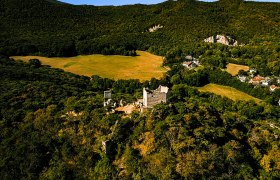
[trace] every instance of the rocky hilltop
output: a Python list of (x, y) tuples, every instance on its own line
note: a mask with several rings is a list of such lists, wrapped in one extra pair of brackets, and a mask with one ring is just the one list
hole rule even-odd
[(218, 43), (223, 44), (229, 46), (237, 46), (239, 45), (237, 41), (236, 40), (229, 36), (221, 35), (214, 35), (209, 37), (205, 39), (204, 38), (204, 42), (213, 43)]

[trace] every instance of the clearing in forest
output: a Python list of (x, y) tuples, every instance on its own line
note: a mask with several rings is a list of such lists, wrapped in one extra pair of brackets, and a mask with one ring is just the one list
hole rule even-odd
[(232, 75), (232, 76), (236, 76), (240, 70), (249, 71), (249, 66), (235, 64), (229, 63), (227, 66), (227, 67), (226, 71)]
[(154, 55), (150, 53), (142, 51), (137, 51), (137, 56), (133, 57), (129, 56), (111, 55), (82, 55), (74, 57), (60, 58), (51, 58), (36, 56), (17, 56), (11, 57), (17, 60), (27, 61), (31, 59), (39, 59), (43, 65), (49, 65), (55, 68), (59, 68), (64, 70), (70, 72), (80, 75), (90, 76), (95, 75), (100, 75), (98, 76), (114, 79), (139, 79), (142, 81), (149, 80), (153, 77), (158, 79), (162, 77), (167, 68), (162, 67), (163, 57)]
[(260, 99), (256, 98), (238, 90), (234, 88), (228, 86), (224, 86), (215, 84), (208, 84), (204, 86), (197, 89), (201, 92), (209, 92), (226, 97), (235, 101), (238, 100), (242, 100), (247, 101), (252, 100), (256, 102), (256, 103), (260, 103), (261, 101)]

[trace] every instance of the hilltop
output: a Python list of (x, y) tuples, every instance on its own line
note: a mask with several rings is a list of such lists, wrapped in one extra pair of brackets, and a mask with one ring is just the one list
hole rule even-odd
[[(23, 0), (19, 2), (16, 0), (3, 0), (0, 9), (1, 26), (0, 39), (0, 53), (8, 55), (26, 55), (65, 56), (73, 56), (79, 54), (90, 54), (94, 53), (109, 54), (117, 54), (124, 55), (133, 50), (148, 50), (162, 55), (174, 47), (185, 48), (191, 47), (195, 44), (203, 42), (203, 39), (207, 38), (216, 34), (221, 34), (233, 37), (240, 43), (249, 44), (254, 44), (275, 43), (279, 42), (280, 3), (274, 3), (246, 2), (234, 0), (222, 0), (218, 2), (202, 2), (189, 0), (169, 1), (154, 5), (147, 5), (107, 6), (102, 7), (92, 6), (78, 6), (67, 4), (55, 3), (44, 0)], [(159, 25), (163, 27), (154, 32), (149, 32), (149, 29)]]
[(52, 3), (64, 4), (68, 4), (66, 3), (61, 1), (55, 0), (45, 0)]

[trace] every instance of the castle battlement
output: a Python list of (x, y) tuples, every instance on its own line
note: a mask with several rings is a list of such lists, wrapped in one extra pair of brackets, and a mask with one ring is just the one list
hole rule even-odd
[(161, 86), (161, 85), (155, 90), (151, 90), (147, 88), (143, 88), (143, 106), (146, 108), (151, 108), (155, 105), (162, 103), (162, 102), (165, 103), (167, 102), (168, 94), (168, 92), (169, 88), (165, 86)]

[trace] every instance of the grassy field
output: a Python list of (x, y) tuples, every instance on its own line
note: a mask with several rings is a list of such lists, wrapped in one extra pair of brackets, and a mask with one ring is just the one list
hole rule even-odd
[(17, 60), (21, 60), (26, 61), (36, 58), (40, 60), (44, 65), (49, 65), (53, 67), (62, 69), (66, 71), (81, 75), (89, 76), (96, 75), (113, 79), (139, 79), (142, 81), (151, 79), (152, 77), (159, 78), (163, 76), (163, 73), (168, 69), (161, 67), (163, 60), (161, 56), (157, 56), (143, 51), (136, 51), (139, 56), (133, 57), (127, 56), (111, 55), (107, 56), (103, 55), (89, 55), (79, 56), (67, 58), (50, 58), (35, 56), (17, 56), (11, 57)]
[(248, 71), (249, 70), (249, 66), (240, 65), (236, 64), (229, 63), (227, 66), (227, 67), (226, 71), (232, 75), (232, 76), (236, 76), (240, 70)]
[(246, 101), (253, 100), (257, 103), (259, 103), (262, 101), (259, 99), (254, 97), (247, 94), (236, 89), (231, 87), (214, 84), (207, 84), (206, 86), (198, 88), (199, 91), (202, 92), (210, 92), (219, 95), (224, 96), (235, 101), (238, 100), (244, 100)]

